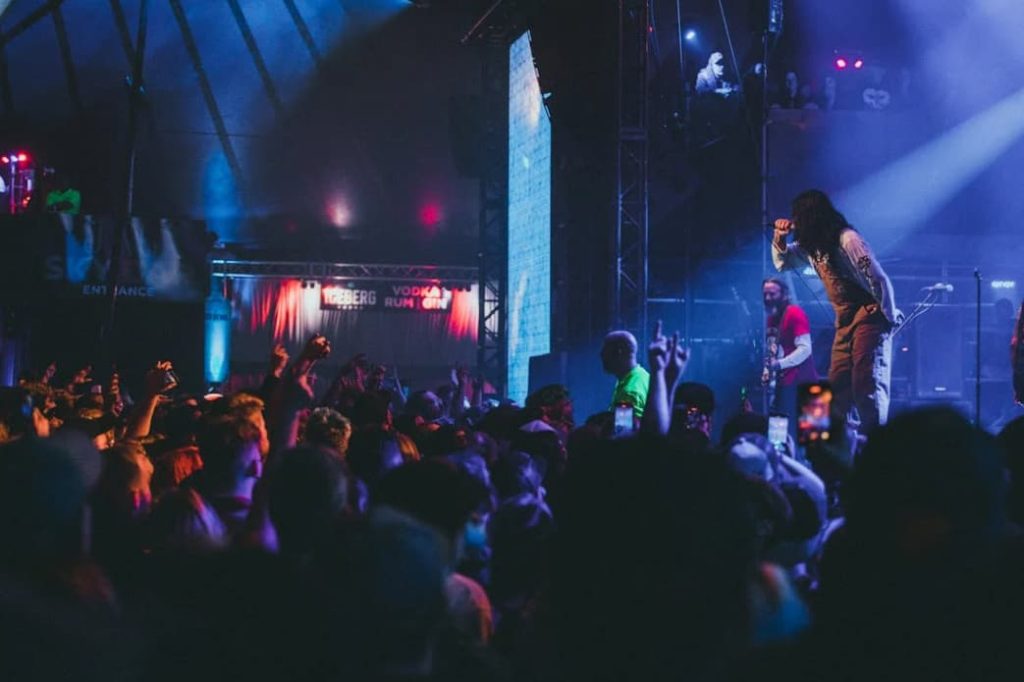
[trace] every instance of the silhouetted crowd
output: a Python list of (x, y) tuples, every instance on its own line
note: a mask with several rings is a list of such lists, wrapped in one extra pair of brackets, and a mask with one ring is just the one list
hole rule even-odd
[(1021, 679), (1017, 660), (1024, 610), (1024, 420), (1013, 421), (997, 438), (977, 429), (951, 408), (936, 407), (898, 416), (863, 440), (840, 429), (830, 441), (805, 449), (768, 442), (768, 418), (749, 410), (722, 416), (711, 388), (685, 380), (686, 353), (658, 332), (648, 350), (649, 388), (633, 434), (623, 436), (612, 409), (577, 424), (568, 388), (546, 385), (522, 405), (489, 405), (467, 371), (457, 370), (442, 389), (407, 393), (391, 373), (357, 355), (320, 396), (311, 388), (310, 373), (330, 352), (329, 340), (315, 336), (293, 359), (283, 347), (274, 348), (263, 385), (229, 395), (183, 393), (171, 363), (157, 362), (131, 396), (115, 378), (100, 385), (87, 367), (63, 378), (55, 365), (2, 392), (0, 411), (0, 677), (11, 680), (506, 680)]

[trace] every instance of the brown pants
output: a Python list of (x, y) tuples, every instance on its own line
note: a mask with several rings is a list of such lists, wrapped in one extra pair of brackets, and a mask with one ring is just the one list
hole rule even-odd
[(833, 389), (834, 414), (844, 415), (849, 413), (851, 408), (856, 407), (860, 420), (859, 432), (863, 434), (886, 422), (888, 414), (892, 353), (891, 325), (880, 312), (861, 309), (849, 324), (837, 328), (832, 348), (829, 381)]

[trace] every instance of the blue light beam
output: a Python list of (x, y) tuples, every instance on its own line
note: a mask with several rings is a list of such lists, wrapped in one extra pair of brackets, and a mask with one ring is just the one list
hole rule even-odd
[(877, 227), (871, 234), (872, 242), (879, 253), (890, 250), (913, 230), (923, 225), (943, 206), (1013, 145), (1024, 132), (1024, 88), (1009, 97), (842, 192), (837, 197), (839, 204), (862, 224)]

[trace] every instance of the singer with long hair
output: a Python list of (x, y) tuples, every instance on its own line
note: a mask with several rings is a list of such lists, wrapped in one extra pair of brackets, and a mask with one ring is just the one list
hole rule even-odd
[(836, 208), (826, 193), (809, 189), (793, 199), (791, 219), (776, 219), (772, 247), (773, 262), (779, 271), (811, 265), (820, 277), (835, 313), (836, 333), (832, 348), (829, 381), (832, 385), (834, 405), (839, 414), (848, 414), (854, 406), (859, 416), (862, 434), (887, 421), (892, 354), (891, 332), (902, 316), (895, 305), (892, 284), (866, 241)]

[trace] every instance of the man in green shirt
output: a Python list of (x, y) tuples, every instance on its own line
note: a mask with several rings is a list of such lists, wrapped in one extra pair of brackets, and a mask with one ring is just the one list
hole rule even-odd
[(67, 187), (63, 189), (56, 189), (50, 192), (46, 198), (46, 207), (48, 211), (75, 215), (79, 214), (81, 205), (81, 196), (78, 190), (71, 187)]
[(604, 371), (617, 378), (612, 400), (612, 409), (619, 405), (626, 404), (632, 406), (636, 419), (642, 418), (647, 399), (649, 383), (649, 373), (637, 363), (638, 344), (634, 336), (627, 331), (613, 331), (606, 336), (601, 351), (601, 358)]

